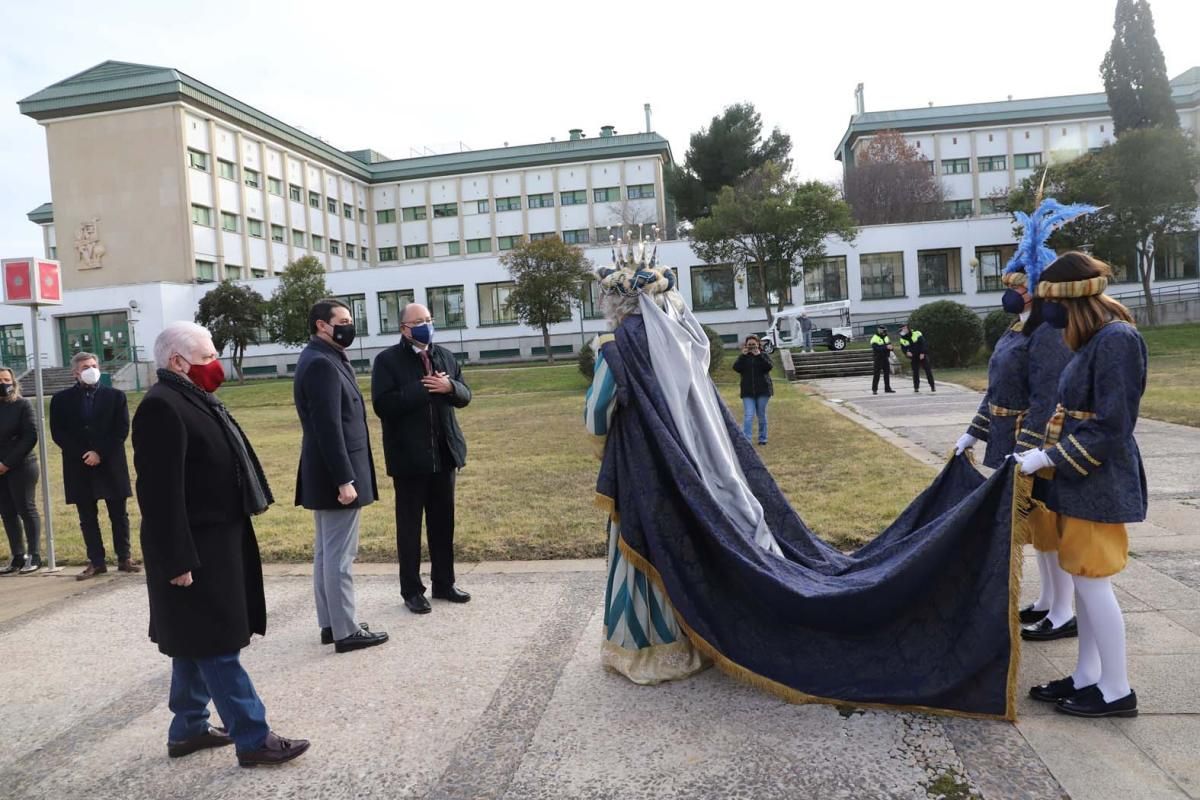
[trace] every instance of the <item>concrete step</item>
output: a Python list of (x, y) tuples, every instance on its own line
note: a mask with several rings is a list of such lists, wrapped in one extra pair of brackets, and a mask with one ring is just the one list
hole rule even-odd
[[(72, 368), (52, 368), (44, 367), (42, 371), (43, 393), (47, 396), (73, 385), (75, 381)], [(22, 395), (26, 397), (34, 397), (36, 392), (34, 371), (30, 370), (20, 377), (19, 382)]]

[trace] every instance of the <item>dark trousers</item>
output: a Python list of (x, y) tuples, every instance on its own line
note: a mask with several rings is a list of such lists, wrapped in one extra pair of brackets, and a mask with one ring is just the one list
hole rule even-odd
[(393, 478), (396, 497), (396, 532), (401, 594), (406, 599), (423, 594), (426, 588), (420, 579), (421, 529), (424, 515), (430, 557), (432, 585), (435, 591), (447, 590), (455, 584), (453, 555), (455, 470), (451, 470), (422, 475), (398, 476)]
[(882, 375), (886, 392), (891, 390), (890, 381), (890, 365), (886, 356), (882, 358), (876, 356), (874, 359), (873, 368), (872, 391), (877, 393), (880, 376)]
[(0, 479), (0, 514), (13, 557), (40, 556), (40, 516), (36, 502), (36, 489), (39, 478), (38, 462), (31, 458), (11, 468)]
[(228, 655), (200, 658), (173, 658), (169, 706), (174, 715), (168, 731), (168, 741), (179, 742), (205, 733), (209, 725), (208, 702), (212, 700), (239, 753), (259, 749), (270, 731), (264, 706), (236, 652)]
[[(106, 556), (98, 516), (98, 500), (93, 499), (77, 502), (77, 510), (89, 562), (98, 567), (105, 564)], [(104, 499), (112, 529), (114, 551), (119, 561), (131, 559), (131, 554), (129, 522), (125, 498)]]
[(930, 389), (935, 389), (935, 382), (931, 371), (930, 360), (927, 354), (924, 359), (917, 357), (911, 358), (911, 367), (914, 390), (919, 390), (920, 382), (919, 369), (923, 367), (927, 382)]

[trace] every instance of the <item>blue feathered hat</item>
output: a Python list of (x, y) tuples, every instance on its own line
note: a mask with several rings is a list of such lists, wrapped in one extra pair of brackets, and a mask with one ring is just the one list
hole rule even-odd
[[(1043, 271), (1057, 258), (1057, 254), (1045, 244), (1053, 231), (1077, 217), (1097, 211), (1099, 207), (1081, 203), (1064, 205), (1051, 197), (1040, 202), (1032, 214), (1026, 214), (1018, 211), (1013, 214), (1015, 221), (1022, 226), (1022, 234), (1014, 255), (1005, 268), (1002, 280), (1006, 286), (1019, 285), (1023, 282), (1030, 296), (1035, 296), (1036, 286)], [(1025, 276), (1023, 281), (1016, 276), (1022, 272)]]

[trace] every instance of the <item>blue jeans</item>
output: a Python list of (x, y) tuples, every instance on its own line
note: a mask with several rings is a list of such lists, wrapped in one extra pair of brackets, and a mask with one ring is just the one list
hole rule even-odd
[(812, 351), (812, 330), (802, 332), (802, 346), (805, 351)]
[(755, 397), (742, 397), (744, 411), (743, 424), (743, 433), (748, 440), (752, 439), (752, 429), (753, 417), (758, 416), (758, 442), (763, 443), (767, 442), (768, 425), (767, 416), (767, 405), (770, 395), (763, 395)]
[(270, 729), (267, 723), (265, 709), (239, 659), (237, 652), (227, 655), (202, 658), (173, 658), (169, 706), (174, 715), (168, 733), (168, 741), (179, 742), (206, 732), (209, 724), (208, 702), (212, 700), (239, 753), (254, 750), (262, 746)]

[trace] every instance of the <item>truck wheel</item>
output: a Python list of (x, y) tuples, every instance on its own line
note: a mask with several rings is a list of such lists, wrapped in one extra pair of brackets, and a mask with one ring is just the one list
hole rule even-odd
[(769, 355), (773, 353), (775, 349), (775, 345), (773, 341), (769, 339), (766, 339), (761, 342), (762, 351), (766, 354)]
[(848, 343), (845, 337), (841, 336), (835, 336), (830, 346), (833, 351), (841, 351), (846, 349)]

